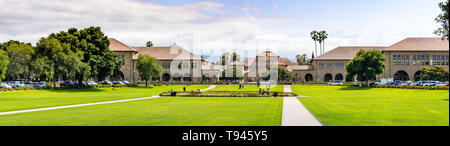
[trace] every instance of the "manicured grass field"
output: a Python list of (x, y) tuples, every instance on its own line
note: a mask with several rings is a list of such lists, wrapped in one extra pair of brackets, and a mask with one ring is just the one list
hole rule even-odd
[[(258, 92), (260, 87), (263, 90), (267, 90), (268, 87), (264, 86), (266, 85), (262, 85), (259, 87), (256, 85), (244, 85), (244, 87), (243, 89), (239, 89), (239, 85), (219, 85), (214, 89), (209, 91), (253, 91)], [(283, 85), (277, 85), (275, 86), (271, 86), (270, 89), (271, 92), (277, 91), (279, 92), (283, 92)]]
[(19, 126), (32, 125), (49, 125), (56, 126), (65, 125), (88, 126), (147, 126), (280, 126), (281, 122), (282, 98), (201, 98), (163, 97), (160, 98), (136, 101), (72, 108), (47, 111), (43, 111), (0, 116), (0, 126), (9, 125)]
[(332, 126), (449, 126), (449, 90), (429, 90), (407, 89), (381, 89), (377, 88), (371, 89), (361, 89), (350, 87), (320, 86), (308, 86), (296, 85), (292, 87), (293, 91), (309, 97), (299, 97), (299, 99), (316, 117), (321, 122), (325, 125)]
[[(148, 97), (162, 93), (171, 89), (181, 91), (184, 86), (182, 85), (178, 85), (176, 86), (168, 86), (148, 87), (126, 88), (114, 88), (117, 90), (112, 90), (111, 88), (95, 89), (62, 90), (50, 90), (28, 91), (6, 92), (0, 92), (0, 112), (9, 111), (49, 107), (68, 105), (77, 104), (107, 101), (133, 98)], [(187, 90), (191, 90), (204, 89), (210, 86), (206, 85), (194, 85), (192, 86), (186, 86)]]

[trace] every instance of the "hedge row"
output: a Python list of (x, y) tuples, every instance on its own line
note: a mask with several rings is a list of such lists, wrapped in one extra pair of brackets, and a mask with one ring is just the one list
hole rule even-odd
[(400, 85), (377, 85), (373, 87), (378, 88), (392, 88), (409, 89), (417, 89), (434, 90), (449, 90), (449, 87), (447, 86), (416, 86)]
[(40, 90), (44, 88), (36, 87), (17, 87), (15, 88), (0, 88), (0, 91), (6, 92), (7, 91), (25, 91), (36, 90)]

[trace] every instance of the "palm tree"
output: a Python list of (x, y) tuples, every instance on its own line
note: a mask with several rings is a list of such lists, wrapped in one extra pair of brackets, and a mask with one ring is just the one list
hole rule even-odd
[(325, 51), (325, 41), (328, 37), (328, 33), (327, 35), (326, 31), (322, 30), (324, 31), (321, 31), (318, 33), (320, 46), (321, 46), (321, 53), (322, 55)]
[(318, 32), (314, 30), (314, 32), (313, 30), (310, 34), (312, 39), (314, 40), (315, 44), (315, 54), (317, 54), (317, 42), (319, 38), (318, 36)]
[(303, 54), (301, 55), (296, 55), (297, 64), (300, 65), (306, 65), (307, 59), (307, 54)]

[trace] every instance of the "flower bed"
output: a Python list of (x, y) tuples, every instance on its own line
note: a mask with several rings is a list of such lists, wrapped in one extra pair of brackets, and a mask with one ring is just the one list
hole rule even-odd
[(449, 90), (449, 87), (447, 86), (416, 86), (400, 85), (377, 85), (373, 87), (378, 88), (392, 88), (409, 89), (417, 89), (434, 90)]
[(295, 97), (299, 95), (295, 93), (281, 92), (276, 92), (264, 93), (245, 91), (220, 91), (200, 92), (178, 92), (174, 91), (176, 92), (164, 92), (159, 95), (162, 96), (168, 96), (187, 97)]

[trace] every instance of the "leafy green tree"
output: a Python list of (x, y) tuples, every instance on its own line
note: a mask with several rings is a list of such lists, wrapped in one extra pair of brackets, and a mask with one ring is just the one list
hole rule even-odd
[(444, 67), (435, 65), (436, 66), (425, 68), (422, 69), (421, 72), (420, 78), (426, 80), (434, 80), (445, 81), (449, 81), (449, 72), (445, 70), (445, 68)]
[(8, 63), (9, 65), (9, 60), (7, 55), (5, 51), (1, 50), (0, 51), (0, 84), (5, 77), (5, 75), (7, 68)]
[(31, 46), (31, 44), (29, 43), (22, 42), (15, 40), (11, 40), (9, 41), (4, 43), (0, 43), (0, 50), (6, 51), (8, 46), (10, 46), (12, 44), (26, 44)]
[[(220, 80), (242, 80), (244, 77), (243, 72), (240, 68), (239, 70), (236, 66), (231, 66), (227, 68), (223, 71), (222, 72), (220, 78)], [(229, 75), (230, 71), (232, 74), (233, 75)]]
[(369, 81), (369, 80), (373, 78), (375, 76), (384, 72), (385, 66), (385, 57), (380, 50), (360, 50), (352, 60), (348, 62), (346, 66), (347, 72), (348, 75), (353, 77), (353, 76), (357, 75), (359, 80), (361, 81), (365, 81), (367, 86)]
[(7, 73), (7, 78), (15, 80), (18, 79), (28, 79), (30, 74), (30, 64), (31, 60), (35, 53), (33, 47), (29, 44), (21, 43), (17, 44), (19, 43), (13, 42), (15, 43), (12, 43), (8, 46), (6, 48), (10, 64), (9, 62), (8, 67), (6, 75)]
[[(80, 71), (81, 57), (70, 49), (70, 45), (64, 43), (60, 43), (58, 39), (50, 37), (45, 38), (41, 38), (37, 44), (36, 49), (36, 59), (47, 57), (49, 61), (47, 61), (46, 65), (52, 66), (53, 70), (45, 70), (51, 73), (47, 74), (53, 74), (52, 81), (56, 88), (56, 78), (60, 79), (64, 77), (71, 79), (75, 77), (76, 73)], [(32, 61), (35, 62), (37, 61)]]
[[(281, 67), (277, 67), (277, 70), (268, 70), (261, 75), (263, 76), (262, 79), (265, 80), (270, 80), (270, 75), (277, 74), (278, 78), (277, 76), (278, 81), (290, 81), (292, 76), (291, 75), (288, 70), (285, 70), (287, 69)], [(278, 72), (275, 72), (276, 71)]]
[(141, 78), (145, 80), (146, 84), (147, 87), (148, 85), (148, 80), (152, 78), (153, 77), (159, 77), (162, 71), (162, 67), (160, 66), (155, 58), (148, 55), (139, 55), (138, 58), (136, 66), (137, 69)]
[(53, 79), (54, 72), (53, 63), (52, 61), (48, 59), (49, 58), (45, 56), (43, 57), (38, 57), (31, 61), (30, 66), (31, 75), (40, 79), (41, 82), (44, 78)]
[(153, 45), (152, 41), (147, 41), (146, 44), (147, 47), (153, 47)]
[(91, 27), (80, 30), (75, 29), (77, 28), (72, 28), (65, 32), (63, 31), (59, 33), (49, 35), (58, 39), (62, 43), (69, 44), (72, 51), (76, 54), (82, 56), (81, 61), (86, 64), (80, 64), (81, 70), (80, 68), (76, 74), (77, 78), (79, 82), (86, 78), (95, 78), (99, 80), (103, 80), (107, 77), (111, 75), (120, 68), (122, 63), (117, 58), (117, 54), (109, 50), (109, 41), (107, 36), (102, 32), (100, 27)]
[(448, 0), (445, 2), (441, 2), (440, 1), (439, 6), (443, 12), (436, 17), (435, 20), (436, 22), (441, 24), (441, 28), (439, 28), (433, 32), (436, 33), (434, 34), (441, 36), (443, 40), (444, 40), (446, 37), (448, 41), (449, 39), (449, 2)]

